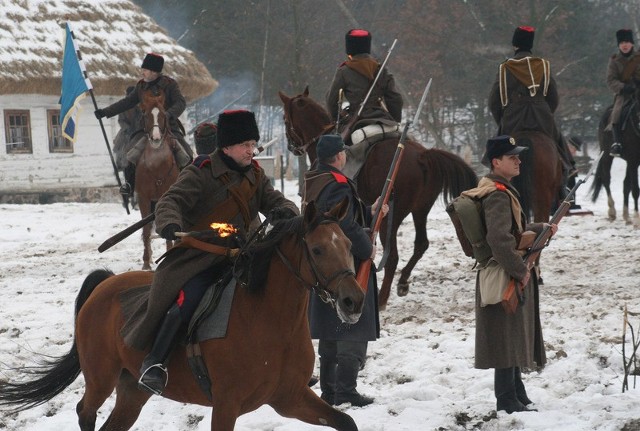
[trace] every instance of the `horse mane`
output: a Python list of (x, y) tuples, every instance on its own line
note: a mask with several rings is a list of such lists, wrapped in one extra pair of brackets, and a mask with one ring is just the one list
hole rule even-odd
[(286, 236), (295, 235), (301, 236), (304, 232), (303, 227), (303, 217), (299, 216), (294, 218), (275, 221), (272, 225), (273, 227), (265, 236), (255, 243), (250, 246), (246, 251), (251, 258), (249, 281), (247, 289), (250, 293), (259, 294), (263, 292), (265, 288), (271, 262), (277, 247)]

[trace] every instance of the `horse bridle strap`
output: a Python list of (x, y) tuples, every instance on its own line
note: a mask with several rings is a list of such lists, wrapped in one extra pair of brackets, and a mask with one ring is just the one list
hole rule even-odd
[(315, 143), (323, 133), (310, 139), (311, 140), (306, 141), (298, 134), (291, 124), (291, 106), (295, 97), (289, 100), (289, 106), (286, 112), (287, 114), (284, 119), (285, 125), (285, 134), (289, 143), (291, 144), (293, 142), (295, 145), (289, 145), (289, 149), (296, 155), (302, 155), (306, 153), (309, 146)]
[(283, 263), (287, 268), (301, 283), (304, 287), (317, 294), (323, 302), (327, 303), (335, 307), (335, 302), (330, 291), (328, 290), (328, 286), (337, 279), (339, 281), (349, 276), (356, 276), (355, 272), (349, 268), (340, 269), (328, 277), (323, 276), (319, 270), (309, 250), (304, 237), (303, 241), (305, 245), (304, 250), (306, 260), (308, 261), (315, 279), (315, 283), (310, 283), (303, 278), (299, 269), (294, 268), (290, 261), (282, 252), (279, 247), (276, 250)]

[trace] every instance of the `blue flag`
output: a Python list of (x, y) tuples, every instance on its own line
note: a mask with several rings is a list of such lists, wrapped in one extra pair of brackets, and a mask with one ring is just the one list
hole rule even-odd
[(73, 142), (75, 142), (77, 129), (77, 124), (76, 120), (79, 110), (79, 104), (86, 94), (92, 87), (89, 79), (85, 77), (85, 68), (77, 53), (77, 49), (73, 34), (67, 22), (66, 27), (65, 47), (64, 45), (61, 96), (59, 102), (61, 106), (60, 114), (60, 118), (62, 130), (62, 135)]

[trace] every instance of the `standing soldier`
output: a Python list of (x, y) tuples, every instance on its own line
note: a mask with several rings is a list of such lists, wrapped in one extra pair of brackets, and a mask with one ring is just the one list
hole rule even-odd
[[(326, 98), (327, 108), (332, 118), (337, 120), (339, 113), (342, 117), (341, 101), (341, 90), (349, 105), (349, 119), (356, 115), (378, 73), (380, 73), (378, 80), (358, 119), (349, 132), (349, 134), (355, 130), (370, 124), (378, 123), (391, 126), (396, 126), (401, 122), (403, 101), (402, 97), (396, 89), (393, 75), (385, 69), (380, 70), (381, 64), (370, 54), (372, 35), (367, 30), (357, 29), (352, 29), (345, 35), (346, 53), (349, 59), (341, 64), (336, 72)], [(345, 121), (340, 120), (343, 128), (349, 120), (345, 117)]]
[[(165, 116), (169, 121), (171, 132), (181, 145), (176, 147), (176, 161), (180, 170), (188, 165), (193, 158), (193, 152), (184, 138), (184, 129), (178, 117), (182, 114), (186, 107), (186, 102), (175, 80), (162, 74), (164, 60), (162, 56), (152, 53), (148, 53), (143, 60), (141, 67), (142, 80), (138, 81), (133, 91), (122, 99), (105, 108), (95, 110), (95, 118), (112, 117), (135, 107), (141, 102), (143, 91), (150, 90), (165, 93)], [(142, 121), (137, 128), (138, 133), (133, 137), (137, 142), (133, 149), (126, 155), (129, 163), (125, 169), (125, 182), (120, 189), (120, 193), (125, 196), (130, 196), (135, 189), (135, 176), (136, 164), (144, 149), (144, 144), (140, 139), (144, 130), (144, 125)]]
[(527, 26), (521, 26), (515, 29), (512, 40), (514, 52), (514, 57), (507, 60), (500, 65), (499, 71), (490, 93), (489, 100), (489, 108), (499, 128), (498, 135), (511, 135), (521, 131), (539, 131), (545, 133), (555, 141), (562, 160), (564, 181), (562, 188), (564, 189), (572, 166), (571, 159), (565, 142), (555, 122), (554, 116), (559, 100), (555, 80), (551, 75), (549, 60), (532, 56), (532, 48), (534, 39), (535, 29)]
[(631, 100), (636, 90), (636, 86), (640, 83), (640, 53), (634, 51), (633, 48), (634, 43), (632, 30), (626, 29), (621, 29), (616, 32), (617, 43), (619, 51), (610, 58), (607, 71), (607, 85), (614, 94), (614, 100), (613, 109), (610, 115), (609, 124), (605, 130), (613, 132), (613, 143), (610, 149), (610, 155), (616, 157), (620, 157), (623, 146), (620, 119), (623, 107), (627, 102)]
[[(376, 340), (379, 335), (379, 322), (375, 270), (370, 272), (364, 307), (359, 321), (355, 324), (347, 326), (340, 322), (331, 306), (323, 301), (316, 295), (311, 295), (309, 313), (311, 337), (319, 340), (321, 398), (331, 406), (349, 402), (354, 406), (367, 406), (375, 400), (359, 393), (356, 389), (359, 370), (364, 366), (368, 342)], [(340, 227), (352, 243), (351, 251), (354, 256), (356, 271), (361, 261), (366, 261), (375, 255), (375, 247), (364, 228), (370, 224), (371, 216), (379, 201), (375, 202), (373, 207), (366, 207), (357, 194), (354, 183), (340, 172), (346, 163), (345, 145), (340, 135), (325, 135), (320, 137), (317, 145), (318, 169), (305, 173), (305, 179), (302, 208), (313, 199), (319, 211), (326, 211), (345, 198), (349, 199), (350, 205), (348, 215), (340, 221)], [(382, 216), (389, 210), (386, 204), (382, 209)]]

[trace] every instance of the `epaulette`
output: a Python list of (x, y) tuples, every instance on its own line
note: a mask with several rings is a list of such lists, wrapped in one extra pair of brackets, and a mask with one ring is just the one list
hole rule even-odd
[(210, 155), (206, 154), (208, 155), (198, 155), (192, 163), (194, 165), (199, 169), (201, 169), (210, 164), (211, 164), (211, 159)]
[(252, 162), (255, 167), (260, 168), (260, 166), (257, 160), (253, 159), (252, 158)]
[(333, 171), (331, 171), (331, 173), (334, 177), (338, 183), (348, 183), (348, 181), (347, 177), (340, 173)]
[(507, 191), (507, 187), (502, 183), (497, 181), (495, 181), (495, 185), (497, 190), (502, 191)]
[(338, 67), (339, 67), (339, 68), (346, 65), (347, 61), (342, 62)]

